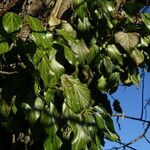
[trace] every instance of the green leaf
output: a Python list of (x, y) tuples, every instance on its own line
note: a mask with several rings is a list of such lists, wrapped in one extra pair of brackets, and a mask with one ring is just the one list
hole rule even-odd
[(31, 16), (27, 16), (26, 19), (26, 20), (30, 27), (33, 31), (42, 32), (46, 31), (45, 30), (45, 29), (41, 23), (40, 20), (36, 18)]
[(139, 49), (134, 49), (130, 55), (131, 58), (133, 59), (137, 66), (138, 66), (142, 63), (144, 62), (144, 57), (143, 53), (138, 50)]
[[(45, 88), (48, 88), (50, 85), (57, 84), (60, 79), (60, 77), (64, 72), (64, 67), (55, 60), (55, 58), (50, 58), (48, 59), (47, 57), (43, 57), (41, 61), (38, 66), (39, 71), (42, 78), (43, 79)], [(54, 52), (51, 52), (49, 57), (53, 57), (50, 55), (53, 55)]]
[(1, 99), (0, 102), (0, 112), (3, 116), (8, 117), (11, 109), (10, 110), (10, 105), (9, 107), (8, 103)]
[(142, 20), (148, 29), (150, 30), (150, 14), (146, 13), (141, 13), (141, 16)]
[(114, 127), (113, 121), (110, 116), (105, 116), (107, 115), (103, 116), (105, 123), (107, 132), (104, 132), (105, 136), (110, 140), (114, 141), (119, 140), (119, 137), (116, 133)]
[(77, 62), (76, 55), (71, 49), (72, 48), (67, 47), (69, 46), (63, 45), (64, 47), (64, 52), (65, 56), (69, 63), (76, 66)]
[(77, 124), (78, 125), (71, 125), (71, 127), (74, 133), (74, 137), (72, 141), (72, 150), (81, 150), (85, 148), (89, 141), (91, 141), (91, 139), (88, 135), (86, 129), (85, 127), (84, 129), (84, 127)]
[(139, 84), (141, 79), (140, 78), (140, 77), (137, 70), (135, 68), (133, 71), (128, 73), (129, 74), (128, 77), (129, 75), (129, 80), (133, 82), (132, 83), (136, 85), (138, 87)]
[(49, 106), (51, 102), (54, 102), (54, 96), (55, 90), (50, 88), (44, 93), (44, 97), (46, 101), (46, 104)]
[(92, 147), (91, 145), (92, 150), (103, 150), (101, 148), (101, 144), (100, 140), (99, 135), (96, 135), (95, 138), (95, 142), (96, 143), (92, 142)]
[(38, 49), (37, 48), (35, 53), (36, 54), (34, 54), (32, 59), (35, 66), (39, 66), (38, 65), (41, 61), (44, 56), (45, 56), (45, 52)]
[(0, 34), (0, 55), (9, 51), (10, 49), (8, 44), (5, 38)]
[(98, 80), (98, 89), (103, 92), (106, 92), (107, 90), (107, 82), (105, 77), (103, 76), (101, 76)]
[(84, 16), (83, 21), (79, 18), (78, 19), (78, 29), (83, 32), (89, 30), (90, 26), (91, 26), (89, 21), (87, 17), (85, 17)]
[(108, 74), (112, 73), (113, 67), (113, 66), (112, 62), (108, 56), (106, 56), (100, 61), (99, 66), (100, 72), (105, 73), (103, 74), (107, 74), (108, 72)]
[(63, 22), (61, 26), (61, 29), (70, 35), (74, 38), (76, 38), (76, 32), (71, 25), (67, 22)]
[(97, 40), (94, 36), (91, 41), (89, 49), (90, 53), (87, 57), (86, 60), (86, 61), (89, 65), (92, 61), (95, 61), (95, 59), (97, 56), (99, 52), (100, 47), (97, 45)]
[(82, 116), (82, 119), (81, 120), (86, 128), (87, 132), (87, 133), (89, 136), (90, 137), (92, 138), (90, 139), (94, 139), (97, 133), (97, 127), (94, 116), (93, 117), (93, 113), (92, 110), (88, 109), (90, 110), (86, 110)]
[(90, 90), (88, 89), (87, 85), (81, 83), (78, 79), (74, 79), (73, 76), (69, 76), (65, 74), (61, 77), (61, 82), (62, 88), (66, 98), (66, 103), (70, 108), (71, 109), (76, 113), (79, 113), (90, 106), (91, 104)]
[(109, 57), (113, 60), (117, 61), (120, 65), (123, 65), (123, 60), (122, 55), (114, 44), (110, 45), (108, 45), (107, 49), (107, 53)]
[(73, 32), (72, 34), (72, 30), (70, 33), (70, 29), (68, 32), (66, 29), (58, 29), (57, 32), (57, 34), (62, 36), (66, 41), (75, 41), (75, 36)]
[(48, 136), (44, 142), (44, 150), (57, 150), (61, 147), (62, 143), (59, 137), (57, 136), (53, 136), (55, 137)]
[[(69, 52), (67, 53), (66, 57), (69, 59), (69, 61), (68, 59), (69, 63), (71, 58), (71, 63), (73, 63), (74, 57), (75, 57), (76, 61), (76, 62), (80, 63), (84, 60), (89, 56), (90, 52), (84, 41), (82, 40), (75, 39), (74, 33), (71, 33), (74, 31), (69, 31), (65, 32), (67, 31), (63, 29), (59, 29), (58, 31), (57, 29), (57, 33), (63, 37), (68, 43), (68, 44), (70, 47), (72, 51), (74, 52), (72, 53), (67, 50), (69, 50), (70, 49), (66, 46), (60, 43), (60, 44), (64, 46), (65, 51), (67, 51)], [(73, 57), (73, 53), (76, 55), (74, 56)]]
[(146, 35), (148, 36), (143, 36), (145, 37), (141, 38), (141, 43), (138, 44), (138, 47), (148, 47), (148, 46), (150, 43), (150, 35)]
[(118, 72), (115, 72), (109, 75), (107, 80), (108, 82), (108, 87), (111, 89), (117, 86), (118, 86), (119, 82), (120, 79), (119, 74)]
[(51, 68), (54, 73), (53, 75), (52, 73), (52, 78), (50, 83), (53, 84), (59, 83), (57, 82), (59, 81), (61, 76), (64, 72), (64, 67), (54, 59), (52, 59), (50, 63)]
[(105, 122), (101, 114), (97, 113), (95, 113), (96, 125), (97, 123), (98, 128), (102, 130), (106, 130), (106, 127)]
[(58, 129), (58, 126), (55, 119), (56, 119), (57, 115), (56, 109), (52, 103), (50, 103), (49, 107), (51, 107), (51, 109), (46, 106), (41, 113), (40, 120), (43, 127), (47, 135), (52, 136), (50, 137), (54, 137), (55, 136)]
[(26, 112), (26, 116), (28, 121), (32, 124), (34, 124), (40, 116), (40, 112), (36, 110), (30, 110)]
[(116, 42), (120, 44), (129, 54), (131, 53), (133, 48), (139, 43), (139, 34), (135, 32), (131, 33), (127, 33), (121, 31), (119, 32), (118, 32), (115, 34), (115, 38)]
[(76, 55), (76, 58), (79, 62), (80, 63), (87, 58), (90, 53), (90, 52), (85, 43), (82, 39), (81, 41), (78, 40), (74, 41), (69, 41), (68, 43), (72, 50)]
[(47, 58), (43, 57), (41, 61), (38, 66), (38, 69), (40, 73), (41, 77), (43, 80), (45, 88), (48, 88), (49, 84), (50, 84), (51, 76), (55, 74), (54, 73), (51, 69), (50, 67), (50, 63)]
[(102, 130), (102, 132), (103, 130), (106, 137), (107, 138), (110, 140), (115, 141), (115, 140), (119, 140), (119, 138), (114, 129), (114, 125), (112, 120), (110, 116), (106, 115), (102, 115), (98, 113), (95, 113), (95, 117), (98, 128)]
[(39, 97), (37, 97), (35, 101), (34, 107), (36, 108), (34, 109), (41, 110), (42, 110), (44, 106), (44, 104), (43, 100)]
[(6, 13), (3, 17), (3, 25), (5, 30), (9, 33), (15, 32), (18, 31), (21, 26), (22, 22), (22, 17), (12, 12), (10, 12)]
[(76, 14), (81, 18), (83, 18), (87, 16), (87, 9), (88, 11), (87, 3), (83, 0), (75, 0), (73, 1), (74, 3), (73, 2), (74, 6), (75, 10), (74, 8)]
[(38, 49), (43, 50), (51, 50), (52, 46), (52, 34), (50, 33), (44, 33), (32, 32), (32, 36), (34, 41), (35, 42)]

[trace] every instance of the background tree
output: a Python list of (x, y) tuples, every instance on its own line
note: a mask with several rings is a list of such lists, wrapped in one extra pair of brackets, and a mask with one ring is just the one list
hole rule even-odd
[[(105, 143), (105, 138), (114, 141), (121, 142), (119, 136), (115, 131), (112, 118), (113, 112), (108, 96), (115, 92), (119, 85), (125, 86), (138, 85), (142, 76), (144, 71), (150, 71), (150, 53), (149, 49), (150, 37), (150, 15), (143, 12), (139, 14), (138, 12), (142, 5), (132, 0), (122, 2), (111, 0), (56, 0), (2, 0), (0, 3), (0, 88), (1, 95), (0, 106), (0, 145), (1, 149), (43, 149), (48, 150), (67, 149), (78, 150), (87, 149), (95, 150), (102, 149)], [(121, 107), (119, 105), (119, 100), (114, 100), (113, 109), (122, 114), (116, 116), (123, 116)], [(145, 133), (150, 125), (149, 121), (143, 120), (143, 116), (140, 118), (133, 118), (148, 123)], [(123, 117), (129, 118), (127, 115)]]

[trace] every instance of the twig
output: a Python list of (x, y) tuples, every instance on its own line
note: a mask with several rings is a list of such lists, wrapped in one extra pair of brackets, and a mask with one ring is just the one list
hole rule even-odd
[(9, 75), (19, 73), (17, 71), (9, 72), (0, 70), (0, 74), (4, 74)]
[[(130, 146), (126, 146), (126, 147), (131, 149), (132, 150), (138, 150)], [(117, 150), (117, 147), (114, 147), (110, 149), (104, 149), (107, 150)], [(115, 142), (124, 146), (125, 144), (121, 142), (117, 141), (115, 141)]]
[(145, 140), (150, 144), (150, 140), (145, 136), (144, 135)]
[(144, 89), (145, 77), (144, 68), (143, 70), (143, 74), (142, 87), (142, 97), (141, 101), (142, 99), (141, 112), (141, 119), (143, 119), (144, 109)]
[[(150, 124), (150, 121), (145, 120), (140, 118), (138, 118), (127, 116), (123, 116), (123, 117), (128, 119), (135, 120), (143, 122)], [(112, 114), (112, 116), (121, 117), (122, 117), (122, 114)]]
[(146, 128), (142, 134), (136, 138), (132, 140), (132, 141), (125, 145), (130, 145), (138, 141), (142, 138), (144, 137), (148, 130), (150, 126), (150, 124), (148, 124)]
[(124, 148), (128, 146), (137, 142), (144, 137), (148, 130), (150, 126), (150, 123), (149, 123), (143, 133), (139, 136), (134, 139), (123, 146), (116, 148), (116, 150), (121, 149), (119, 148)]

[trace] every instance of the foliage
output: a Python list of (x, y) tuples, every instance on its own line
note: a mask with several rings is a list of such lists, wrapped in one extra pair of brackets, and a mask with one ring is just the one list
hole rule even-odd
[[(118, 135), (115, 131), (112, 119), (111, 120), (112, 110), (107, 95), (114, 93), (119, 85), (129, 86), (133, 84), (138, 86), (140, 79), (139, 68), (150, 70), (150, 57), (149, 46), (150, 40), (149, 21), (150, 15), (142, 13), (138, 15), (138, 10), (141, 5), (131, 0), (126, 3), (123, 7), (120, 14), (114, 14), (115, 4), (115, 0), (73, 0), (72, 8), (68, 6), (68, 1), (64, 0), (59, 7), (59, 11), (54, 14), (50, 15), (51, 10), (54, 8), (52, 0), (43, 2), (39, 9), (36, 2), (31, 3), (19, 2), (13, 5), (6, 11), (4, 10), (0, 17), (0, 88), (1, 92), (0, 109), (0, 132), (2, 132), (1, 149), (8, 149), (12, 148), (24, 149), (24, 145), (30, 149), (36, 149), (55, 150), (59, 149), (86, 150), (90, 149), (94, 150), (101, 149), (104, 144), (104, 138), (108, 139), (112, 141), (120, 140)], [(130, 6), (137, 8), (135, 12), (131, 13)], [(3, 142), (8, 140), (10, 144)], [(29, 12), (29, 5), (32, 9)], [(27, 5), (25, 8), (22, 4)], [(33, 3), (36, 8), (34, 10)]]

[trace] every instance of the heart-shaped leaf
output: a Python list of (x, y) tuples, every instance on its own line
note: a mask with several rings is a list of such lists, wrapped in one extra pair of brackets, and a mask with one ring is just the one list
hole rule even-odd
[(144, 62), (144, 57), (143, 53), (138, 50), (139, 49), (134, 49), (130, 55), (131, 58), (133, 59), (137, 66), (140, 66), (138, 65)]
[(111, 59), (116, 61), (121, 65), (123, 65), (123, 60), (122, 55), (114, 44), (110, 45), (108, 45), (107, 50), (108, 55)]
[(42, 32), (46, 31), (45, 30), (45, 29), (41, 23), (40, 20), (36, 18), (31, 16), (27, 16), (26, 19), (26, 20), (30, 27), (33, 31)]
[(18, 31), (21, 26), (22, 22), (22, 17), (12, 12), (10, 12), (6, 13), (3, 17), (3, 25), (5, 30), (9, 33), (15, 32)]
[(66, 98), (66, 102), (67, 104), (70, 108), (71, 109), (76, 113), (79, 113), (90, 106), (91, 105), (90, 101), (91, 102), (90, 92), (87, 86), (87, 85), (80, 83), (81, 82), (77, 79), (73, 78), (73, 76), (69, 76), (65, 74), (61, 77), (61, 83), (63, 90), (64, 93)]
[(80, 150), (84, 148), (85, 148), (85, 147), (90, 140), (91, 142), (91, 139), (87, 133), (86, 128), (82, 126), (78, 125), (72, 125), (71, 127), (74, 133), (74, 137), (72, 143), (72, 150)]
[(116, 42), (120, 44), (129, 54), (131, 53), (133, 48), (139, 43), (139, 34), (135, 32), (133, 33), (127, 33), (120, 31), (121, 32), (117, 32), (115, 35), (115, 38)]

